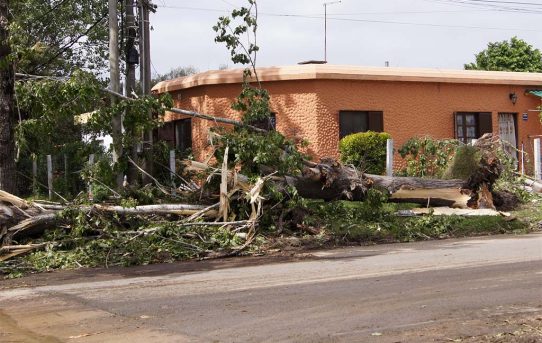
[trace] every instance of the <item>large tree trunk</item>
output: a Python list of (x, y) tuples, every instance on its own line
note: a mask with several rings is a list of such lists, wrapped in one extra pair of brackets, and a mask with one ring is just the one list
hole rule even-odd
[(8, 18), (8, 0), (0, 0), (0, 189), (15, 194), (16, 190), (15, 146), (13, 131), (14, 118), (13, 102), (14, 92), (14, 74), (13, 65), (10, 59), (11, 50), (9, 45)]
[(410, 202), (436, 206), (448, 206), (466, 208), (473, 194), (472, 190), (466, 189), (467, 182), (463, 180), (445, 180), (408, 177), (390, 177), (377, 175), (363, 174), (354, 168), (342, 165), (330, 159), (327, 159), (312, 167), (305, 168), (303, 174), (297, 177), (289, 176), (284, 178), (287, 184), (295, 187), (300, 195), (305, 198), (330, 200), (345, 199), (359, 201), (364, 199), (369, 188), (374, 188), (388, 192), (391, 202)]

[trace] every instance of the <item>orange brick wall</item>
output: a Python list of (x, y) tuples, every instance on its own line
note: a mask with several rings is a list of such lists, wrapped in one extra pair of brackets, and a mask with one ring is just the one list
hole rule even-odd
[[(524, 143), (528, 153), (532, 153), (532, 140), (529, 136), (542, 134), (542, 127), (537, 112), (527, 112), (540, 106), (539, 98), (523, 94), (528, 87), (501, 85), (382, 81), (318, 80), (300, 80), (296, 81), (282, 81), (264, 82), (263, 86), (270, 92), (272, 110), (277, 113), (277, 129), (288, 137), (305, 139), (309, 141), (308, 153), (315, 157), (331, 156), (337, 158), (339, 135), (338, 118), (340, 110), (363, 110), (384, 111), (384, 130), (393, 136), (397, 148), (409, 138), (418, 135), (427, 135), (437, 138), (454, 138), (454, 112), (492, 112), (493, 131), (498, 133), (498, 112), (517, 113), (518, 133), (518, 144)], [(213, 115), (239, 119), (239, 115), (230, 108), (231, 102), (240, 92), (241, 84), (222, 84), (197, 87), (174, 92), (173, 97), (178, 107)], [(208, 121), (193, 119), (193, 146), (197, 159), (206, 158), (208, 129), (216, 124)], [(518, 101), (514, 106), (508, 97), (511, 92), (518, 94)], [(184, 116), (168, 114), (166, 120), (180, 119)], [(528, 121), (522, 121), (522, 113), (528, 113)]]

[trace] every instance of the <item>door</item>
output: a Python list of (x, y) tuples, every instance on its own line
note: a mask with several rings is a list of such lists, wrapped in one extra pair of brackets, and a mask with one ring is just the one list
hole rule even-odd
[(505, 149), (507, 153), (517, 161), (517, 144), (516, 121), (516, 113), (499, 113), (499, 135), (501, 139), (505, 142)]

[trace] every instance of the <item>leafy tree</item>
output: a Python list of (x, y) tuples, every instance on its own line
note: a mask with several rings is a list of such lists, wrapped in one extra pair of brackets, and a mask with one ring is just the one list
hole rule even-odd
[(162, 81), (169, 80), (181, 77), (189, 76), (194, 74), (198, 72), (197, 69), (192, 66), (189, 66), (185, 67), (177, 67), (173, 68), (168, 72), (164, 74), (161, 74), (156, 77), (152, 80), (152, 84), (154, 85)]
[(7, 0), (0, 0), (0, 189), (10, 192), (14, 192), (16, 188), (16, 172), (14, 158), (15, 152), (14, 147), (13, 132), (14, 112), (13, 108), (14, 86), (14, 82), (13, 63), (11, 57), (11, 48), (8, 40), (9, 34), (9, 9)]
[(98, 75), (104, 72), (107, 66), (108, 37), (107, 18), (108, 13), (107, 1), (99, 0), (84, 0), (80, 1), (64, 0), (10, 0), (10, 10), (13, 19), (10, 24), (10, 41), (16, 56), (16, 68), (19, 72), (32, 74), (66, 76), (78, 69), (84, 69), (91, 70)]
[(467, 64), (463, 67), (468, 70), (482, 70), (503, 71), (526, 72), (542, 72), (542, 54), (540, 50), (533, 47), (523, 40), (513, 36), (509, 41), (493, 42), (489, 43), (487, 48), (476, 55), (476, 62)]
[[(232, 62), (236, 64), (248, 65), (243, 74), (243, 81), (241, 93), (235, 100), (231, 107), (242, 114), (242, 122), (249, 125), (261, 121), (269, 120), (271, 113), (269, 102), (270, 98), (267, 90), (263, 89), (259, 81), (256, 67), (257, 53), (259, 49), (257, 42), (257, 27), (258, 8), (256, 0), (247, 0), (248, 6), (238, 8), (232, 11), (231, 16), (221, 16), (213, 29), (216, 33), (215, 42), (225, 44), (230, 53)], [(237, 127), (230, 131), (218, 129), (220, 133), (220, 145), (216, 151), (215, 155), (220, 162), (224, 156), (226, 146), (229, 147), (229, 161), (234, 165), (240, 165), (243, 173), (254, 177), (259, 174), (261, 166), (274, 166), (280, 174), (294, 174), (300, 171), (302, 160), (302, 155), (298, 150), (295, 143), (285, 137), (281, 133), (274, 131), (263, 133), (254, 132), (245, 127)]]

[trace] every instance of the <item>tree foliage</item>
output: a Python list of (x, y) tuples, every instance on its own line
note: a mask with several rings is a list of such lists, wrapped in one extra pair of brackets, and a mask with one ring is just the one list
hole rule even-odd
[[(258, 9), (256, 0), (248, 0), (248, 6), (233, 10), (231, 16), (222, 16), (213, 28), (216, 33), (215, 43), (224, 43), (230, 52), (233, 63), (238, 64), (248, 65), (243, 74), (243, 80), (241, 92), (232, 104), (232, 109), (240, 112), (243, 123), (250, 124), (261, 121), (269, 120), (271, 113), (269, 93), (261, 85), (259, 81), (256, 66), (258, 48), (257, 41), (257, 23)], [(253, 176), (260, 174), (260, 166), (273, 166), (280, 174), (295, 174), (300, 171), (303, 155), (299, 152), (295, 143), (276, 131), (264, 133), (256, 133), (245, 127), (238, 127), (230, 131), (219, 129), (221, 138), (220, 145), (216, 152), (217, 159), (221, 161), (224, 156), (225, 147), (229, 146), (230, 156), (228, 160), (241, 167), (241, 172)]]
[(173, 79), (192, 75), (197, 73), (198, 72), (196, 68), (192, 66), (187, 66), (185, 67), (178, 67), (172, 68), (169, 72), (162, 74), (156, 76), (152, 81), (152, 85), (154, 85), (162, 81), (170, 80)]
[(512, 71), (515, 72), (542, 72), (542, 54), (540, 50), (535, 48), (523, 40), (513, 36), (509, 41), (493, 42), (489, 43), (486, 49), (475, 55), (477, 61), (464, 65), (465, 69), (470, 70)]
[(91, 70), (97, 74), (103, 72), (107, 66), (108, 37), (107, 18), (107, 1), (95, 0), (72, 1), (68, 0), (12, 0), (10, 4), (13, 19), (10, 26), (10, 39), (16, 58), (16, 69), (23, 73), (46, 75), (58, 75), (67, 76), (79, 69)]
[(405, 161), (406, 165), (402, 172), (405, 176), (422, 177), (441, 177), (457, 149), (461, 144), (459, 141), (451, 139), (438, 140), (427, 137), (413, 137), (400, 147), (398, 151), (400, 155)]

